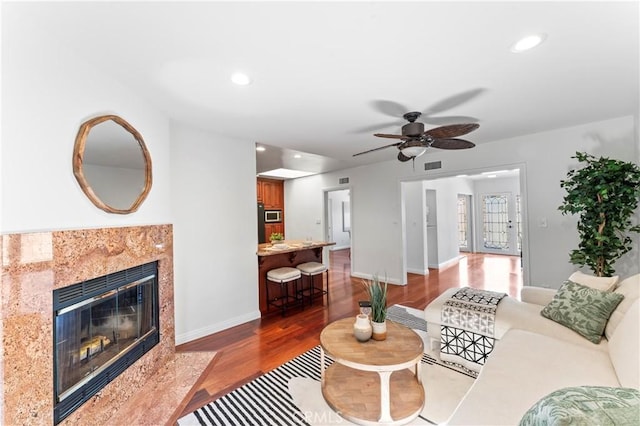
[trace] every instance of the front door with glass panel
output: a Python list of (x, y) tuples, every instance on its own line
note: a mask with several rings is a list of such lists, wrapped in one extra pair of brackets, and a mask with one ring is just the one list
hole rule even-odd
[(505, 192), (506, 193), (482, 194), (480, 198), (481, 208), (480, 207), (482, 226), (481, 228), (482, 232), (479, 250), (483, 252), (513, 255), (519, 254), (517, 233), (516, 216), (517, 211), (513, 194)]

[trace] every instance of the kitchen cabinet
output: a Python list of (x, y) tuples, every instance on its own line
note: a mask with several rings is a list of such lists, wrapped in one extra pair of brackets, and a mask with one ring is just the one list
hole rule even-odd
[(279, 222), (277, 223), (266, 223), (265, 226), (265, 236), (268, 242), (268, 240), (272, 233), (280, 233), (284, 235), (284, 224), (283, 222)]
[[(264, 236), (260, 230), (257, 237), (261, 243), (264, 241), (268, 242), (269, 238), (272, 233), (280, 233), (284, 235), (284, 182), (280, 180), (267, 179), (263, 178), (258, 178), (256, 184), (257, 201), (259, 206), (259, 210), (262, 218), (258, 220), (258, 225), (260, 229), (264, 229)], [(261, 219), (264, 219), (264, 211), (269, 210), (281, 210), (281, 222), (270, 222), (264, 223)]]
[(284, 188), (283, 181), (259, 178), (257, 181), (257, 187), (258, 201), (264, 204), (265, 209), (273, 209), (284, 210)]
[(262, 203), (264, 202), (263, 197), (263, 183), (258, 180), (256, 183), (257, 201), (258, 203)]

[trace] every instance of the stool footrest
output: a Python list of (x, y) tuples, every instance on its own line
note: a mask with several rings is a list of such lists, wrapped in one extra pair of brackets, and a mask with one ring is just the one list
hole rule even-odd
[[(276, 281), (273, 280), (267, 275), (266, 285), (267, 309), (273, 306), (275, 308), (280, 309), (283, 317), (285, 316), (288, 309), (300, 306), (304, 309), (304, 299), (299, 295), (300, 273), (293, 268), (280, 268), (281, 270), (286, 269), (292, 270), (298, 273), (297, 277), (281, 277), (281, 279)], [(287, 273), (292, 271), (283, 271)], [(273, 292), (276, 294), (269, 294)]]
[[(308, 300), (309, 305), (313, 305), (313, 301), (318, 297), (322, 297), (327, 296), (327, 304), (329, 304), (329, 276), (328, 269), (320, 263), (314, 262), (310, 262), (298, 266), (297, 268), (303, 270), (305, 265), (310, 265), (313, 267), (324, 267), (324, 269), (314, 273), (302, 273), (302, 287), (298, 292), (302, 298)], [(325, 273), (326, 275), (326, 289), (325, 291), (324, 278)], [(319, 276), (319, 281), (316, 285), (316, 277)]]

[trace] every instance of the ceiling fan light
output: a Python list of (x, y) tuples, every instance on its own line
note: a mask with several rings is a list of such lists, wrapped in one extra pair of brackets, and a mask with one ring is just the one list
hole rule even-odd
[(401, 149), (401, 151), (405, 156), (410, 157), (418, 157), (425, 153), (427, 149), (426, 147), (420, 146), (412, 146), (410, 147), (406, 147)]

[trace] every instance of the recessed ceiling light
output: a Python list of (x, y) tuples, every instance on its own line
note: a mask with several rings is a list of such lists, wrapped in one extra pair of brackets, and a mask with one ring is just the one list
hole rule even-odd
[(537, 46), (543, 42), (546, 38), (546, 34), (540, 33), (541, 34), (536, 34), (525, 37), (521, 39), (512, 46), (511, 51), (514, 53), (520, 53), (531, 49)]
[(302, 155), (298, 154), (295, 154), (294, 157), (295, 159), (299, 159), (302, 158)]
[(256, 151), (263, 152), (266, 150), (265, 147), (261, 146), (257, 146), (256, 149)]
[(494, 174), (489, 174), (491, 175), (486, 175), (487, 178), (495, 178), (498, 176)]
[(245, 86), (245, 85), (249, 85), (252, 81), (249, 76), (243, 73), (238, 72), (233, 74), (232, 73), (231, 80), (232, 82), (238, 85)]

